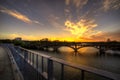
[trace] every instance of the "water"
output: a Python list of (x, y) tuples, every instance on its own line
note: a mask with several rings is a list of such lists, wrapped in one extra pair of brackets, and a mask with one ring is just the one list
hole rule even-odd
[[(97, 56), (97, 54), (99, 51), (98, 49), (91, 47), (87, 47), (79, 49), (78, 53), (75, 55), (74, 51), (70, 48), (68, 47), (61, 47), (60, 49), (59, 47), (59, 52), (50, 52), (36, 51), (42, 53), (42, 54), (46, 54), (54, 57), (62, 59), (66, 61), (74, 63), (79, 65), (80, 64), (96, 68), (108, 71), (115, 73), (116, 73), (120, 74), (120, 64), (119, 60), (120, 62), (120, 57), (118, 56), (107, 55), (103, 56)], [(52, 51), (53, 50), (52, 48), (48, 49)], [(108, 55), (110, 51), (107, 51), (107, 53)]]
[[(53, 49), (51, 48), (50, 47), (49, 52), (37, 51), (38, 52), (42, 54), (44, 54), (54, 57), (59, 58), (72, 63), (79, 65), (83, 65), (92, 67), (103, 70), (115, 73), (120, 74), (120, 57), (118, 56), (114, 56), (110, 53), (110, 55), (108, 55), (98, 56), (99, 50), (93, 47), (86, 47), (79, 49), (78, 53), (75, 54), (75, 53), (71, 48), (67, 47), (61, 47), (60, 49), (59, 47), (59, 52), (52, 52)], [(76, 69), (70, 68), (72, 67), (65, 66), (64, 71), (64, 80), (77, 80), (81, 79), (81, 71)], [(85, 73), (85, 80), (110, 80), (105, 78), (104, 78), (97, 75), (86, 72)], [(53, 65), (54, 63), (54, 75), (55, 79), (60, 80), (61, 69), (61, 65), (58, 63), (54, 62)], [(44, 59), (44, 72), (47, 72), (47, 61), (48, 60)], [(108, 51), (110, 50), (106, 51), (107, 53), (107, 54), (112, 51)], [(41, 62), (40, 60), (42, 59), (39, 58), (39, 62)], [(39, 63), (39, 67), (41, 67), (40, 63)], [(113, 52), (112, 53), (113, 55)]]

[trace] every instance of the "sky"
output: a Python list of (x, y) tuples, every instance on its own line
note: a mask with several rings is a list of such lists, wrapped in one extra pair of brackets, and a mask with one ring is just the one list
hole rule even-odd
[(17, 37), (21, 37), (24, 40), (39, 40), (44, 38), (48, 38), (50, 40), (71, 41), (84, 41), (82, 42), (89, 41), (106, 41), (107, 39), (120, 41), (120, 0), (0, 0), (0, 39), (13, 39)]

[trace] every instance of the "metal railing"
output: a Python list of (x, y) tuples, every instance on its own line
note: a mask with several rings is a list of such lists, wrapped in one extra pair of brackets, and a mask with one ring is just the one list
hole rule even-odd
[[(60, 76), (60, 80), (66, 80), (65, 77), (65, 66), (80, 70), (81, 71), (80, 74), (81, 77), (78, 79), (83, 80), (87, 80), (85, 79), (86, 75), (85, 73), (88, 72), (88, 73), (98, 75), (100, 77), (102, 77), (108, 80), (120, 80), (120, 76), (119, 78), (120, 75), (113, 73), (101, 70), (94, 68), (81, 65), (78, 65), (65, 61), (64, 60), (53, 57), (47, 55), (41, 54), (37, 52), (23, 48), (22, 47), (12, 46), (12, 48), (9, 46), (10, 49), (14, 49), (15, 50), (17, 55), (18, 55), (31, 66), (37, 71), (37, 74), (36, 74), (38, 78), (38, 75), (41, 75), (42, 76), (40, 80), (42, 79), (42, 80), (46, 79), (44, 80), (56, 80), (56, 79), (54, 75), (54, 62), (59, 63), (61, 67), (61, 71), (60, 69), (61, 73), (58, 75)], [(45, 59), (47, 60), (46, 64), (47, 62), (46, 66), (45, 65)], [(45, 72), (45, 67), (48, 68), (46, 70)], [(36, 79), (39, 80), (39, 78)]]

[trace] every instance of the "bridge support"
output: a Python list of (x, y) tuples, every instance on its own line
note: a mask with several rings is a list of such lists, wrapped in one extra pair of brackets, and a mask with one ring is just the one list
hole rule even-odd
[(105, 54), (105, 50), (100, 46), (99, 47), (99, 55), (104, 55)]
[(73, 47), (75, 54), (76, 56), (78, 52), (78, 48), (76, 43), (74, 47)]
[(77, 44), (75, 44), (74, 49), (75, 52), (78, 52), (78, 49)]
[(73, 51), (78, 52), (78, 49), (76, 48), (73, 49), (75, 50)]
[(53, 50), (54, 48), (53, 52), (58, 52), (58, 47), (54, 47)]

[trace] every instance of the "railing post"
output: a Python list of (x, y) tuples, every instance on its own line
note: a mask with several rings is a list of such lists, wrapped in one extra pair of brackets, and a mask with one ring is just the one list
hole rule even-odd
[(31, 52), (29, 52), (30, 55), (29, 60), (30, 62), (29, 63), (31, 64)]
[(48, 76), (48, 80), (53, 80), (53, 60), (49, 59), (48, 60), (47, 70)]
[(28, 58), (28, 54), (27, 51), (24, 50), (23, 52), (24, 56), (24, 58), (27, 62)]
[(43, 74), (44, 68), (43, 57), (42, 55), (41, 58), (41, 70)]
[(39, 74), (40, 76), (38, 69), (38, 54), (36, 54), (36, 69), (37, 73), (36, 71), (37, 79), (38, 80), (40, 79)]
[(32, 55), (32, 64), (34, 68), (34, 52)]
[(61, 80), (64, 80), (64, 64), (61, 64)]
[(84, 80), (84, 70), (81, 70), (81, 80)]
[(36, 68), (38, 72), (38, 53), (36, 56)]
[(25, 50), (26, 60), (28, 63), (28, 52), (26, 51)]
[(27, 56), (26, 57), (26, 52), (27, 51), (23, 50), (24, 60), (26, 60)]
[[(44, 70), (44, 66), (43, 59), (44, 59), (42, 55), (41, 57), (41, 72), (42, 74)], [(45, 80), (42, 78), (44, 78), (42, 75), (41, 80)]]

